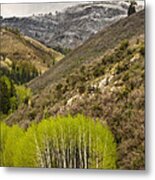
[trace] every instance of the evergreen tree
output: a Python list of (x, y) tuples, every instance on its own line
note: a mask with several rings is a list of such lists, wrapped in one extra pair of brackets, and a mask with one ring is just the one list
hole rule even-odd
[(132, 15), (132, 14), (136, 13), (136, 7), (135, 9), (136, 2), (134, 1), (132, 1), (128, 9), (128, 16)]
[(0, 79), (0, 111), (5, 114), (7, 114), (10, 108), (10, 95), (8, 87), (6, 83), (3, 79)]

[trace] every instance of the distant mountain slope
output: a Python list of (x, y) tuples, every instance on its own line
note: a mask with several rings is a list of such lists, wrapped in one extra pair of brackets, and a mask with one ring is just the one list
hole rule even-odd
[(17, 31), (13, 30), (9, 28), (2, 28), (0, 33), (1, 47), (0, 51), (1, 65), (6, 65), (7, 63), (7, 61), (13, 62), (29, 62), (33, 64), (36, 68), (39, 71), (44, 72), (55, 62), (61, 59), (63, 56), (62, 54), (55, 51), (45, 46), (33, 39), (22, 35)]
[[(2, 26), (9, 26), (17, 28), (24, 34), (34, 38), (53, 48), (60, 49), (62, 48), (62, 52), (64, 48), (73, 49), (82, 44), (91, 36), (104, 28), (109, 25), (117, 21), (121, 18), (125, 17), (127, 14), (127, 10), (129, 3), (121, 1), (104, 1), (101, 2), (86, 3), (71, 7), (67, 9), (63, 12), (57, 12), (56, 15), (52, 15), (51, 13), (43, 15), (29, 17), (17, 18), (16, 17), (8, 18), (2, 20)], [(142, 9), (144, 7), (138, 6), (139, 9)]]
[(95, 35), (87, 41), (81, 46), (76, 49), (67, 55), (63, 60), (63, 61), (58, 62), (55, 66), (45, 73), (45, 74), (34, 81), (30, 82), (29, 87), (33, 89), (35, 91), (39, 91), (39, 90), (44, 88), (54, 82), (58, 81), (63, 77), (70, 74), (73, 71), (84, 63), (89, 63), (94, 60), (98, 57), (102, 56), (106, 51), (113, 48), (124, 39), (129, 39), (140, 34), (144, 33), (144, 11), (142, 11), (137, 13), (130, 17), (125, 18), (114, 24), (108, 27)]
[(29, 99), (29, 103), (22, 104), (15, 113), (10, 116), (6, 121), (10, 125), (18, 123), (22, 127), (26, 128), (33, 122), (38, 122), (47, 117), (59, 115), (66, 115), (68, 114), (75, 115), (79, 113), (92, 117), (94, 119), (98, 118), (103, 124), (107, 124), (114, 134), (117, 145), (117, 156), (118, 154), (117, 165), (118, 169), (145, 169), (144, 128), (144, 58), (145, 54), (144, 37), (144, 10), (127, 18), (123, 19), (100, 32), (91, 38), (84, 44), (69, 54), (61, 61), (43, 75), (36, 79), (30, 82), (29, 87), (31, 87), (34, 93), (33, 97)]

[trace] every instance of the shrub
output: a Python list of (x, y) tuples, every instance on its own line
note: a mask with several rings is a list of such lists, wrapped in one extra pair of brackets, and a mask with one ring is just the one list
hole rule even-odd
[(93, 73), (94, 77), (98, 77), (105, 74), (105, 71), (103, 66), (101, 65), (100, 65), (96, 67), (95, 68)]
[(144, 44), (142, 44), (139, 49), (140, 54), (143, 56), (145, 56), (145, 48)]
[(124, 50), (128, 48), (127, 47), (129, 46), (129, 41), (127, 40), (123, 40), (120, 45), (120, 50)]
[(18, 105), (22, 104), (23, 103), (27, 103), (30, 98), (32, 95), (32, 93), (30, 89), (25, 87), (24, 85), (19, 85), (21, 86), (16, 86), (16, 90), (17, 96)]
[(114, 56), (112, 55), (108, 55), (106, 56), (102, 59), (102, 63), (105, 65), (112, 64), (115, 60)]
[(127, 51), (127, 55), (132, 55), (132, 54), (134, 51), (134, 49), (130, 48), (128, 48)]
[(82, 84), (80, 86), (79, 84), (78, 90), (80, 94), (83, 94), (86, 90), (86, 86)]

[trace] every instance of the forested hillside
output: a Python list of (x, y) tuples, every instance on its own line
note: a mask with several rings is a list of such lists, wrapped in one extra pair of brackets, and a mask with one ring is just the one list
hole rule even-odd
[[(62, 60), (58, 62), (42, 75), (30, 81), (27, 85), (32, 91), (32, 95), (27, 98), (18, 108), (18, 109), (4, 120), (7, 125), (2, 124), (6, 141), (1, 151), (3, 158), (8, 157), (12, 157), (9, 162), (4, 160), (3, 163), (10, 166), (51, 167), (78, 168), (92, 168), (145, 169), (144, 128), (144, 107), (145, 103), (144, 94), (144, 78), (145, 74), (144, 62), (145, 54), (144, 31), (144, 18), (145, 12), (143, 10), (119, 21), (93, 36), (82, 45), (66, 55)], [(8, 134), (17, 134), (22, 137), (17, 144), (12, 144)], [(13, 150), (17, 146), (17, 151), (7, 152), (11, 145)], [(25, 151), (25, 145), (29, 148), (30, 152)], [(7, 126), (13, 126), (12, 128)]]
[(52, 66), (58, 61), (63, 58), (62, 54), (57, 52), (52, 49), (48, 48), (35, 40), (31, 38), (21, 35), (17, 29), (7, 28), (1, 28), (0, 31), (0, 115), (1, 115), (0, 119), (15, 111), (19, 105), (29, 100), (27, 99), (30, 95), (31, 89), (24, 87), (25, 83), (30, 81), (36, 77), (39, 76), (47, 70)]

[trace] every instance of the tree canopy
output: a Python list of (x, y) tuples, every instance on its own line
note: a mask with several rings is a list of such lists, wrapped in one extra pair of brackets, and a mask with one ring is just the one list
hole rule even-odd
[(16, 125), (9, 127), (1, 122), (1, 147), (0, 151), (1, 155), (1, 166), (28, 167), (69, 168), (95, 168), (112, 169), (116, 168), (116, 145), (112, 134), (106, 125), (103, 126), (99, 121), (95, 121), (82, 115), (78, 115), (74, 117), (70, 116), (63, 117), (59, 116), (46, 119), (42, 120), (39, 124), (34, 123), (25, 131), (20, 128)]

